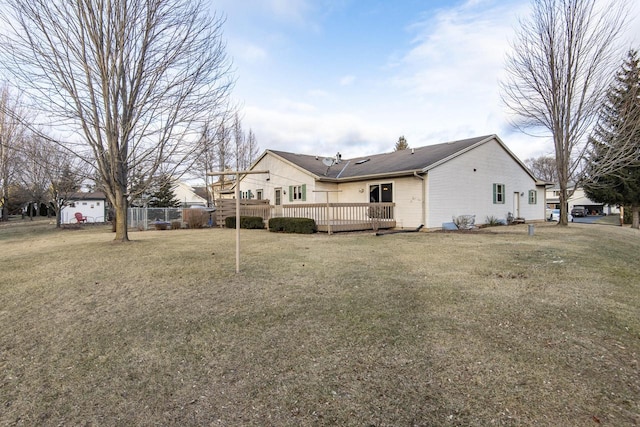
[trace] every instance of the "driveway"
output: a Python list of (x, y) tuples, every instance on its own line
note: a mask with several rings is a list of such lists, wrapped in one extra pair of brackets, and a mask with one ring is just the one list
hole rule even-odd
[(601, 215), (589, 215), (591, 216), (581, 217), (573, 217), (573, 221), (571, 222), (578, 223), (586, 223), (590, 224), (595, 222), (604, 217)]

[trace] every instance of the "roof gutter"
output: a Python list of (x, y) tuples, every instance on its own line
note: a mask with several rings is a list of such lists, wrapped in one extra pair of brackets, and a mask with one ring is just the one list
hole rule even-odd
[(352, 182), (365, 181), (374, 179), (387, 178), (391, 178), (407, 176), (412, 176), (416, 173), (422, 173), (422, 170), (409, 170), (405, 171), (401, 171), (390, 173), (385, 173), (365, 175), (358, 176), (354, 177), (344, 178), (335, 178), (321, 177), (317, 178), (317, 181), (324, 182), (331, 182), (335, 183), (346, 182)]

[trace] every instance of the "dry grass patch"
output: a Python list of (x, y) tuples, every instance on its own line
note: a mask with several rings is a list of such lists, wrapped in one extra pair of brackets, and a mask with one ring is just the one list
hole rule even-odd
[(638, 355), (640, 351), (639, 234), (627, 228), (575, 225), (565, 229), (544, 225), (531, 238), (522, 226), (493, 228), (471, 233), (413, 233), (376, 237), (368, 233), (306, 236), (242, 230), (242, 272), (236, 276), (233, 229), (132, 232), (132, 244), (114, 244), (107, 229), (93, 227), (70, 231), (2, 235), (0, 302), (0, 425), (371, 425), (630, 425), (640, 423)]

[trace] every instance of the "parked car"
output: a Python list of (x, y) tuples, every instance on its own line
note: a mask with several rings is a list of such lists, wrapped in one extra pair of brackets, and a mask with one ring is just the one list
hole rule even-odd
[(575, 206), (571, 211), (571, 215), (575, 217), (584, 217), (588, 215), (588, 211), (585, 207), (581, 206)]
[[(548, 217), (548, 220), (551, 221), (559, 221), (560, 215), (560, 209), (552, 209)], [(569, 222), (573, 222), (573, 218), (572, 214), (569, 214), (568, 216), (568, 220)]]

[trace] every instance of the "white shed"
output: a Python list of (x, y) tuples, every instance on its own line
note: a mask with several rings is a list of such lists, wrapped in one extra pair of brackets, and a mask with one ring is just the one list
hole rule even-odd
[(61, 224), (70, 224), (77, 223), (76, 212), (85, 218), (87, 223), (103, 223), (107, 221), (107, 215), (106, 196), (101, 192), (79, 192), (73, 194), (68, 200), (66, 204), (61, 211)]

